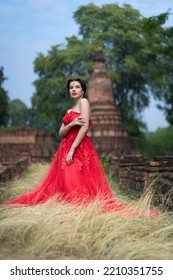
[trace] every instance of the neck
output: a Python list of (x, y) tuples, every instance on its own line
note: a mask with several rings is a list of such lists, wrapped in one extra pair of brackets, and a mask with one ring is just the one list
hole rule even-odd
[(79, 103), (82, 98), (76, 100), (74, 100), (75, 106), (79, 104)]

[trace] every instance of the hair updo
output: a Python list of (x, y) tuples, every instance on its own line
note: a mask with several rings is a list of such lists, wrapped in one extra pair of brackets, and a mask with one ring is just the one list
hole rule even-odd
[(69, 94), (69, 90), (70, 84), (71, 82), (75, 81), (79, 82), (81, 86), (84, 93), (84, 96), (82, 97), (86, 98), (86, 88), (87, 90), (86, 84), (84, 80), (80, 78), (75, 78), (73, 79), (69, 79), (67, 82), (67, 86), (68, 92)]

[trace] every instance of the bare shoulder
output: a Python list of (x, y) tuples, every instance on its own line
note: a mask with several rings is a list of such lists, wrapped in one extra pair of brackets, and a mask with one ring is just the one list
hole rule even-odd
[(89, 102), (86, 98), (82, 98), (80, 101), (80, 105), (79, 103), (81, 115), (85, 116), (86, 118), (90, 118), (91, 114), (91, 111)]
[(80, 106), (84, 107), (82, 106), (86, 107), (84, 106), (89, 107), (90, 106), (89, 102), (86, 98), (82, 98), (80, 101)]

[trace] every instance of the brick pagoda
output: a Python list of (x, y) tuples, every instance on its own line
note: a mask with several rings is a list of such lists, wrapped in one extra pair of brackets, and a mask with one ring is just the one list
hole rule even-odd
[(112, 86), (112, 82), (110, 78), (107, 74), (104, 57), (102, 52), (97, 52), (93, 60), (94, 64), (92, 74), (88, 82), (88, 98), (91, 106), (92, 114), (92, 123), (89, 136), (91, 137), (94, 144), (98, 152), (101, 157), (105, 157), (107, 155), (113, 155), (119, 158), (119, 156), (126, 154), (131, 154), (132, 149), (132, 145), (129, 137), (127, 129), (123, 123), (120, 113), (118, 109), (115, 104), (113, 95)]

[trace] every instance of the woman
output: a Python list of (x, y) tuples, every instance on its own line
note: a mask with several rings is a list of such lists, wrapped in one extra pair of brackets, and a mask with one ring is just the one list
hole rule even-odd
[[(59, 131), (59, 135), (63, 139), (56, 153), (50, 169), (46, 177), (41, 184), (32, 191), (22, 195), (15, 199), (6, 201), (5, 204), (14, 204), (33, 205), (45, 202), (52, 197), (56, 196), (57, 201), (67, 201), (71, 203), (82, 203), (87, 204), (95, 199), (97, 199), (102, 202), (103, 209), (106, 211), (115, 211), (126, 210), (134, 212), (134, 208), (130, 206), (125, 206), (117, 202), (110, 190), (107, 179), (100, 161), (91, 141), (87, 135), (88, 130), (91, 123), (91, 113), (89, 101), (85, 98), (86, 88), (86, 83), (81, 79), (71, 79), (67, 81), (67, 88), (70, 96), (73, 100), (75, 105), (70, 109), (66, 113), (62, 120), (62, 124)], [(151, 211), (150, 214), (155, 215), (156, 211)]]

